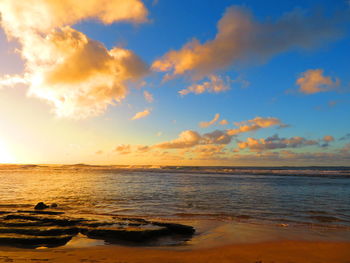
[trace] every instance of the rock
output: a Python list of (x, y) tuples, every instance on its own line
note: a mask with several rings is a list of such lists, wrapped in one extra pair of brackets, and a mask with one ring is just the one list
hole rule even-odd
[(64, 213), (65, 212), (49, 211), (33, 210), (34, 211), (28, 210), (20, 210), (16, 211), (19, 213), (23, 213), (38, 214), (54, 215), (63, 215)]
[(172, 244), (176, 243), (177, 244), (189, 239), (195, 234), (195, 229), (190, 226), (180, 224), (156, 222), (148, 221), (143, 219), (129, 218), (118, 218), (115, 224), (107, 225), (107, 224), (95, 227), (82, 228), (80, 232), (90, 238), (97, 239), (101, 239), (109, 243), (131, 243), (146, 245), (162, 245), (165, 239)]
[(50, 207), (53, 208), (57, 208), (58, 206), (58, 204), (56, 203), (52, 203)]
[(49, 207), (49, 206), (42, 202), (40, 202), (33, 208), (36, 210), (43, 210)]
[(3, 234), (16, 234), (20, 235), (37, 236), (56, 236), (71, 235), (75, 235), (79, 233), (79, 228), (73, 227), (58, 227), (54, 226), (44, 227), (40, 226), (35, 228), (31, 227), (15, 227), (11, 228), (7, 227), (0, 227), (0, 233)]
[[(2, 224), (7, 224), (6, 220), (18, 220), (18, 224), (23, 224), (23, 226), (27, 223), (34, 226), (36, 225), (40, 226), (41, 225), (46, 226), (50, 225), (63, 226), (74, 226), (83, 221), (82, 219), (75, 219), (63, 217), (52, 217), (54, 216), (47, 217), (48, 215), (45, 217), (37, 215), (36, 216), (19, 214), (11, 214), (4, 217), (3, 216), (4, 222), (3, 220)], [(14, 226), (16, 225), (11, 225)]]
[(73, 236), (72, 235), (56, 236), (31, 236), (12, 234), (1, 234), (0, 237), (0, 245), (12, 246), (17, 247), (32, 248), (43, 247), (41, 246), (50, 247), (56, 247), (64, 245), (69, 241), (70, 241)]
[(188, 236), (193, 237), (191, 236), (195, 233), (195, 229), (191, 226), (184, 225), (180, 224), (170, 223), (152, 222), (153, 225), (159, 226), (166, 227), (171, 234), (176, 235), (181, 235)]
[[(98, 219), (94, 218), (78, 218), (65, 216), (63, 212), (59, 212), (35, 210), (18, 210), (20, 211), (0, 214), (0, 245), (6, 245), (35, 248), (40, 246), (51, 247), (64, 245), (73, 237), (80, 233), (90, 238), (103, 240), (109, 243), (139, 245), (154, 245), (179, 244), (191, 238), (195, 232), (194, 228), (190, 226), (179, 224), (151, 221), (140, 218), (117, 217), (99, 216)], [(40, 206), (47, 206), (42, 202)]]
[(97, 239), (101, 239), (110, 243), (130, 242), (135, 243), (147, 243), (155, 240), (167, 234), (167, 229), (164, 227), (155, 227), (152, 229), (141, 229), (115, 228), (107, 229), (109, 228), (84, 230), (81, 232), (90, 238)]

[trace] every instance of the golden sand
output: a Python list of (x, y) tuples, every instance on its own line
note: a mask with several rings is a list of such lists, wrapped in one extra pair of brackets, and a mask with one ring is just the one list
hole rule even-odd
[(220, 247), (205, 249), (176, 250), (170, 249), (148, 248), (113, 246), (101, 246), (86, 248), (60, 248), (40, 250), (31, 250), (7, 248), (0, 249), (0, 262), (57, 262), (61, 263), (86, 262), (136, 263), (153, 263), (157, 262), (172, 263), (180, 262), (185, 263), (189, 262), (193, 263), (208, 262), (267, 263), (287, 262), (290, 263), (350, 263), (350, 242), (318, 242), (296, 241), (282, 241), (280, 242), (266, 242), (250, 244), (240, 244), (228, 245)]
[(67, 246), (56, 248), (34, 249), (24, 249), (4, 247), (0, 247), (0, 262), (48, 262), (69, 263), (78, 262), (97, 263), (101, 262), (122, 263), (159, 263), (188, 263), (199, 263), (203, 262), (223, 263), (227, 262), (234, 263), (341, 263), (350, 263), (350, 230), (316, 228), (312, 227), (305, 228), (299, 227), (287, 227), (267, 225), (261, 225), (212, 220), (213, 221), (197, 221), (188, 222), (196, 227), (197, 233), (195, 237), (184, 245), (163, 247), (134, 247), (111, 245), (103, 245), (102, 241), (88, 239), (83, 237), (74, 238)]

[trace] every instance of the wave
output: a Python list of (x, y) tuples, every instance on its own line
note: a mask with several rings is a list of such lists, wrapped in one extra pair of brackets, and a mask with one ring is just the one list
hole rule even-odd
[(89, 171), (118, 172), (126, 171), (131, 172), (143, 172), (172, 173), (176, 174), (181, 173), (220, 175), (249, 175), (292, 176), (318, 176), (327, 177), (338, 176), (350, 178), (350, 167), (338, 166), (322, 166), (300, 167), (283, 166), (273, 167), (254, 167), (256, 166), (246, 167), (220, 166), (166, 166), (144, 165), (99, 165), (77, 164), (73, 164), (71, 165), (0, 165), (0, 171), (11, 171), (32, 170), (36, 171), (41, 170), (45, 171), (47, 170), (56, 171), (60, 170)]

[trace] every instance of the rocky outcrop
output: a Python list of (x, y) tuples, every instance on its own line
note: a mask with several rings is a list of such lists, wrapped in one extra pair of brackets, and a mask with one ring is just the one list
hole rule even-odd
[(36, 210), (43, 210), (47, 208), (49, 208), (49, 206), (42, 202), (40, 202), (33, 208)]
[(150, 245), (177, 244), (190, 239), (196, 231), (193, 227), (180, 224), (169, 223), (150, 221), (140, 218), (116, 217), (101, 217), (100, 219), (78, 218), (66, 216), (63, 212), (59, 211), (23, 210), (1, 213), (0, 216), (0, 245), (33, 248), (42, 246), (49, 247), (53, 247), (65, 245), (69, 241), (75, 236), (80, 233), (88, 238), (98, 239), (103, 240), (108, 243), (125, 244)]

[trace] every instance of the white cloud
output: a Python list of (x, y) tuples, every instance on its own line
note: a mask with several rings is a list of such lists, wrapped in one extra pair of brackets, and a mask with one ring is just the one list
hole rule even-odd
[(123, 100), (128, 92), (128, 82), (133, 81), (139, 81), (148, 71), (148, 66), (136, 55), (132, 51), (118, 47), (109, 50), (100, 42), (90, 39), (84, 34), (69, 26), (83, 19), (94, 18), (107, 24), (119, 21), (130, 21), (134, 23), (147, 21), (147, 10), (139, 0), (87, 0), (83, 2), (70, 0), (55, 0), (45, 1), (29, 0), (23, 1), (1, 0), (0, 5), (0, 11), (2, 16), (1, 25), (5, 30), (8, 37), (17, 39), (21, 45), (20, 52), (25, 63), (25, 73), (21, 80), (15, 75), (7, 78), (7, 84), (22, 82), (29, 85), (29, 95), (43, 99), (52, 105), (56, 114), (61, 117), (82, 118), (102, 114), (107, 107)]

